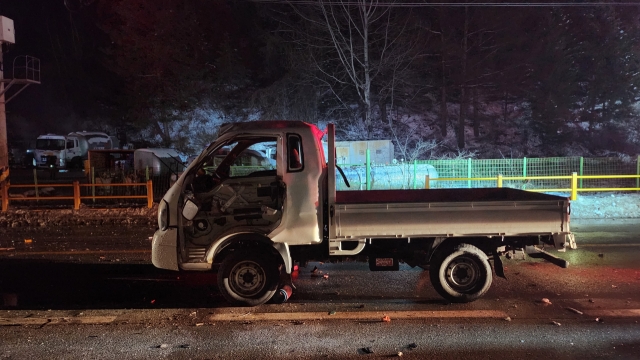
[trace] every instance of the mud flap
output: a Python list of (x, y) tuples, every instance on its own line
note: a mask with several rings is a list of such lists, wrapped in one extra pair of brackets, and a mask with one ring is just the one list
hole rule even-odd
[(493, 254), (494, 266), (494, 270), (497, 276), (506, 279), (506, 276), (505, 276), (503, 264), (501, 260), (500, 256), (497, 252)]

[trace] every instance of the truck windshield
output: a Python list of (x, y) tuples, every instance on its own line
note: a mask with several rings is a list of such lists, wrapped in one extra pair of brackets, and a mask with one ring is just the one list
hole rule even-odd
[(43, 150), (61, 150), (65, 149), (65, 140), (63, 139), (37, 139), (36, 142), (36, 149)]

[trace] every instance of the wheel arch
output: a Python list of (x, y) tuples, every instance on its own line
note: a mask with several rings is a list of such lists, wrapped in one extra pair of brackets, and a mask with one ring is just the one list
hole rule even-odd
[(271, 256), (278, 262), (285, 267), (286, 273), (291, 273), (292, 262), (288, 245), (280, 243), (275, 243), (269, 238), (263, 234), (251, 232), (230, 234), (214, 244), (209, 249), (206, 258), (210, 264), (219, 264), (228, 256), (232, 253), (239, 250), (245, 250), (253, 252), (257, 252)]
[(452, 251), (461, 244), (467, 244), (472, 245), (478, 248), (490, 259), (491, 259), (495, 251), (498, 246), (492, 239), (484, 237), (443, 237), (441, 238), (436, 238), (432, 245), (428, 255), (428, 260), (430, 262), (443, 251), (448, 252)]

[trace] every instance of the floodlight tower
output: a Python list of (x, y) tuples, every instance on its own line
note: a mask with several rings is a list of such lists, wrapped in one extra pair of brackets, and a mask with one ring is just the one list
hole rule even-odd
[[(0, 15), (0, 184), (8, 177), (9, 161), (6, 122), (5, 104), (15, 97), (19, 93), (31, 84), (40, 84), (40, 64), (39, 59), (29, 56), (19, 56), (14, 59), (13, 64), (13, 71), (12, 78), (4, 78), (5, 65), (3, 59), (3, 48), (4, 44), (15, 44), (15, 34), (12, 20)], [(5, 94), (13, 85), (21, 85), (21, 87), (16, 91), (5, 101)]]

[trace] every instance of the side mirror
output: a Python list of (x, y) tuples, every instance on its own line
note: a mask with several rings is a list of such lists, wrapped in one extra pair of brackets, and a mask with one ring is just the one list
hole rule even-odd
[(193, 220), (198, 212), (199, 209), (199, 205), (192, 199), (187, 199), (185, 202), (182, 212), (183, 217), (189, 221)]

